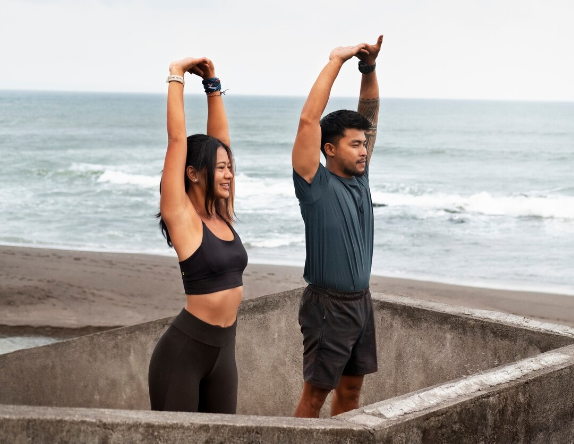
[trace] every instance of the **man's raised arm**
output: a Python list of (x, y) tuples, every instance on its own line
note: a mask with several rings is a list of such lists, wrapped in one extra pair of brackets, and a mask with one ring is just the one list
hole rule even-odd
[(353, 56), (364, 53), (364, 43), (353, 47), (339, 47), (334, 49), (329, 56), (329, 61), (319, 75), (313, 86), (301, 113), (297, 135), (294, 144), (292, 154), (292, 164), (295, 171), (310, 184), (320, 164), (321, 132), (319, 123), (322, 114), (327, 104), (333, 84), (344, 62)]
[(367, 163), (370, 163), (370, 159), (373, 151), (377, 133), (377, 128), (379, 108), (379, 88), (375, 68), (370, 68), (375, 65), (381, 46), (383, 39), (382, 34), (374, 45), (365, 44), (365, 48), (368, 53), (361, 53), (356, 55), (361, 60), (363, 72), (367, 72), (372, 69), (371, 73), (363, 73), (362, 76), (359, 102), (357, 111), (369, 120), (371, 126), (366, 132)]

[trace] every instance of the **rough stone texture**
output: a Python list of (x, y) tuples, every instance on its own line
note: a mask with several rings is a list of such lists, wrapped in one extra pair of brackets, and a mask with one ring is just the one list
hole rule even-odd
[(147, 376), (150, 357), (157, 340), (168, 325), (171, 319), (163, 319), (158, 321), (130, 327), (111, 330), (45, 346), (18, 351), (0, 356), (0, 403), (47, 406), (134, 409), (149, 409)]
[[(573, 343), (574, 339), (574, 328), (545, 324), (557, 330), (534, 328), (528, 326), (525, 318), (514, 316), (509, 321), (500, 318), (498, 313), (449, 306), (390, 295), (374, 294), (373, 298), (377, 328), (377, 339), (379, 371), (376, 375), (366, 377), (362, 400), (363, 405), (404, 394), (446, 381), (475, 373)], [(473, 315), (476, 310), (480, 316)], [(518, 320), (524, 321), (519, 326)]]
[(169, 443), (192, 442), (217, 443), (340, 443), (429, 444), (530, 443), (553, 444), (574, 442), (574, 392), (571, 388), (574, 383), (574, 345), (551, 352), (569, 358), (559, 363), (540, 368), (506, 383), (494, 383), (487, 389), (469, 394), (462, 392), (455, 397), (438, 403), (427, 409), (392, 420), (376, 415), (378, 405), (370, 406), (331, 419), (311, 420), (275, 417), (151, 412), (139, 411), (13, 406), (0, 405), (0, 442), (21, 443), (36, 442), (73, 443), (125, 443), (140, 442)]
[[(182, 442), (192, 437), (195, 442), (373, 442), (397, 443), (562, 442), (574, 434), (574, 346), (574, 329), (529, 320), (515, 316), (455, 307), (381, 294), (373, 295), (378, 338), (379, 372), (366, 378), (361, 405), (371, 405), (335, 418), (315, 421), (279, 417), (292, 415), (301, 389), (302, 343), (297, 317), (301, 289), (246, 301), (240, 306), (237, 345), (237, 356), (240, 382), (238, 416), (135, 411), (148, 409), (147, 376), (149, 358), (157, 340), (170, 322), (170, 318), (100, 333), (42, 347), (0, 355), (0, 442)], [(426, 402), (413, 409), (404, 408), (422, 396)], [(26, 407), (22, 405), (62, 407), (66, 408)], [(133, 410), (100, 410), (104, 408)]]
[(251, 415), (268, 415), (291, 416), (295, 409), (302, 387), (302, 338), (298, 323), (298, 313), (300, 290), (250, 300), (242, 304), (238, 316), (238, 333), (236, 351), (239, 376), (238, 412)]
[(417, 393), (399, 400), (394, 399), (379, 405), (375, 404), (368, 408), (364, 409), (365, 413), (379, 415), (391, 419), (430, 408), (438, 404), (450, 401), (462, 395), (471, 395), (480, 391), (487, 390), (491, 387), (513, 381), (527, 376), (536, 371), (568, 362), (572, 359), (570, 355), (550, 352), (496, 369), (480, 374), (473, 375), (451, 383), (444, 384), (438, 387)]
[[(552, 355), (560, 355), (566, 358), (527, 373), (509, 382), (492, 383), (489, 387), (473, 392), (461, 392), (455, 397), (440, 401), (428, 408), (389, 419), (383, 414), (386, 401), (347, 413), (337, 418), (369, 427), (375, 434), (376, 442), (390, 444), (450, 443), (455, 444), (486, 443), (520, 443), (561, 444), (574, 442), (574, 346), (568, 346), (541, 356), (543, 362), (552, 363)], [(407, 398), (424, 394), (429, 391), (445, 389), (464, 381), (465, 379), (390, 400), (398, 404)], [(531, 359), (498, 369), (512, 371), (517, 367), (527, 367)]]
[[(377, 325), (379, 372), (366, 377), (361, 405), (369, 404), (530, 356), (574, 342), (564, 331), (553, 333), (526, 328), (517, 328), (515, 324), (491, 319), (482, 311), (480, 317), (475, 317), (472, 310), (465, 311), (441, 304), (420, 302), (407, 298), (377, 294), (373, 297)], [(134, 409), (149, 409), (147, 382), (148, 365), (153, 347), (172, 319), (168, 318), (125, 328), (120, 328), (59, 343), (0, 356), (0, 403), (53, 406)], [(240, 384), (239, 390), (238, 413), (289, 417), (294, 410), (302, 387), (302, 339), (297, 320), (300, 294), (302, 289), (245, 301), (240, 308), (238, 318), (237, 357)], [(322, 414), (328, 415), (329, 406), (327, 402)]]
[(369, 443), (374, 442), (373, 432), (363, 427), (332, 419), (323, 419), (319, 420), (255, 416), (200, 414), (91, 409), (80, 409), (14, 406), (0, 406), (0, 442), (17, 444), (34, 442), (57, 443), (104, 443), (108, 444), (141, 443), (207, 443), (211, 444), (254, 443), (284, 443), (289, 444), (308, 443), (312, 444), (331, 443)]

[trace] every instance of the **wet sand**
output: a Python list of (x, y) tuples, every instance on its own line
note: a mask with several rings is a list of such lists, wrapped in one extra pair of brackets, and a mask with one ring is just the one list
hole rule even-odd
[[(78, 329), (78, 333), (134, 324), (175, 315), (182, 307), (185, 301), (177, 260), (169, 257), (138, 254), (104, 253), (0, 246), (0, 329)], [(371, 290), (456, 305), (505, 312), (550, 322), (574, 326), (574, 296), (520, 291), (497, 290), (377, 276), (372, 276)], [(244, 274), (244, 295), (246, 299), (296, 288), (306, 285), (302, 277), (302, 267), (250, 264)]]

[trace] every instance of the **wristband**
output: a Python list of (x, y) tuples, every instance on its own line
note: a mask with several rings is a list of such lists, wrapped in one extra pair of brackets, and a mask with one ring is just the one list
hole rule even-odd
[(363, 74), (368, 74), (372, 73), (375, 69), (376, 67), (376, 63), (372, 64), (374, 65), (369, 65), (365, 62), (361, 60), (361, 61), (358, 62), (358, 67), (359, 71)]
[(175, 81), (180, 83), (183, 85), (185, 84), (183, 76), (175, 75), (169, 75), (166, 80), (166, 83), (171, 83), (169, 82)]
[(219, 78), (215, 77), (207, 79), (206, 79), (202, 81), (206, 95), (217, 91), (221, 91), (221, 83)]

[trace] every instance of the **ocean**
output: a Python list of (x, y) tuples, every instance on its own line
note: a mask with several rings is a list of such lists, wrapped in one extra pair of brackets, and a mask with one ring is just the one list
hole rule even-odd
[[(554, 292), (574, 295), (574, 103), (382, 99), (378, 137), (370, 168), (371, 191), (375, 209), (375, 238), (373, 274), (489, 287)], [(176, 256), (162, 238), (154, 215), (158, 210), (160, 177), (166, 145), (165, 115), (166, 95), (136, 94), (0, 91), (0, 244), (80, 250), (132, 252)], [(236, 227), (248, 251), (251, 262), (292, 265), (304, 264), (304, 229), (293, 188), (290, 152), (304, 98), (235, 96), (230, 92), (225, 98), (236, 165)], [(205, 131), (206, 98), (188, 94), (185, 99), (188, 134)], [(355, 98), (332, 98), (326, 112), (341, 108), (356, 109)]]

